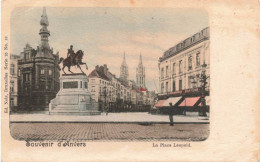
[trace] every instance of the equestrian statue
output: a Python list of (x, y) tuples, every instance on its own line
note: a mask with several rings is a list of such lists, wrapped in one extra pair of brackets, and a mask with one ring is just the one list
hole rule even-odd
[(67, 58), (64, 59), (63, 57), (60, 58), (59, 63), (59, 65), (62, 61), (63, 65), (62, 70), (63, 71), (65, 75), (66, 74), (64, 70), (64, 69), (67, 65), (68, 69), (68, 71), (72, 73), (73, 73), (70, 69), (71, 66), (75, 66), (79, 68), (80, 69), (82, 73), (84, 73), (81, 68), (80, 65), (84, 65), (84, 64), (86, 65), (86, 69), (88, 69), (88, 67), (86, 63), (82, 62), (82, 60), (84, 53), (82, 50), (78, 50), (75, 54), (73, 48), (73, 47), (71, 44), (70, 49), (68, 49)]

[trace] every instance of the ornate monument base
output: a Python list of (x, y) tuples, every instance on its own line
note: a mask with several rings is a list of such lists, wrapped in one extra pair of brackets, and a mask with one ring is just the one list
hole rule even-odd
[(91, 94), (88, 90), (88, 77), (84, 74), (63, 74), (60, 78), (60, 90), (57, 94), (55, 98), (49, 103), (49, 113), (51, 114), (55, 114), (76, 115), (100, 115), (101, 113), (98, 109), (98, 104), (95, 100), (91, 98)]

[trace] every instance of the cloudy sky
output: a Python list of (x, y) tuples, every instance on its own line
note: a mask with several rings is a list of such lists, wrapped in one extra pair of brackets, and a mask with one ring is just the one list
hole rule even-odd
[[(135, 80), (136, 68), (138, 66), (140, 52), (143, 57), (143, 63), (146, 69), (146, 84), (148, 89), (157, 91), (158, 85), (158, 58), (162, 56), (164, 51), (193, 34), (208, 26), (208, 18), (207, 14), (204, 10), (192, 9), (156, 8), (51, 8), (47, 7), (46, 9), (49, 21), (49, 29), (51, 33), (49, 40), (50, 47), (53, 47), (55, 53), (59, 50), (60, 56), (65, 57), (68, 49), (72, 43), (75, 51), (80, 49), (84, 51), (85, 55), (83, 61), (87, 62), (89, 69), (86, 73), (90, 73), (96, 65), (100, 65), (107, 64), (111, 72), (119, 76), (120, 70), (120, 66), (122, 61), (124, 50), (126, 54), (126, 60), (129, 70), (129, 78)], [(11, 21), (11, 52), (18, 55), (22, 52), (27, 42), (36, 49), (40, 41), (39, 31), (41, 27), (40, 21), (43, 8), (17, 8), (12, 12)]]

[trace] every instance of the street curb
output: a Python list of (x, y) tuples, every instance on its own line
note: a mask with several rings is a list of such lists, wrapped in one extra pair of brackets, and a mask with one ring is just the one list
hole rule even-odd
[[(132, 122), (118, 121), (120, 122), (114, 121), (116, 122), (108, 121), (10, 121), (10, 124), (15, 123), (86, 123), (97, 124), (101, 123), (120, 124), (141, 124), (145, 125), (160, 124), (171, 124), (168, 122)], [(174, 124), (210, 124), (210, 122), (174, 122)]]

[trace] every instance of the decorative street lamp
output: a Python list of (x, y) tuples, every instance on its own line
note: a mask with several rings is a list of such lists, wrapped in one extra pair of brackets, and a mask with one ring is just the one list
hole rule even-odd
[(202, 116), (207, 116), (206, 111), (206, 107), (205, 92), (206, 86), (208, 82), (207, 83), (207, 78), (208, 80), (209, 76), (206, 76), (206, 70), (207, 64), (204, 63), (202, 66), (202, 71), (200, 76), (199, 77), (201, 84), (202, 82), (201, 89), (201, 100), (202, 106), (200, 110), (199, 111), (199, 115)]

